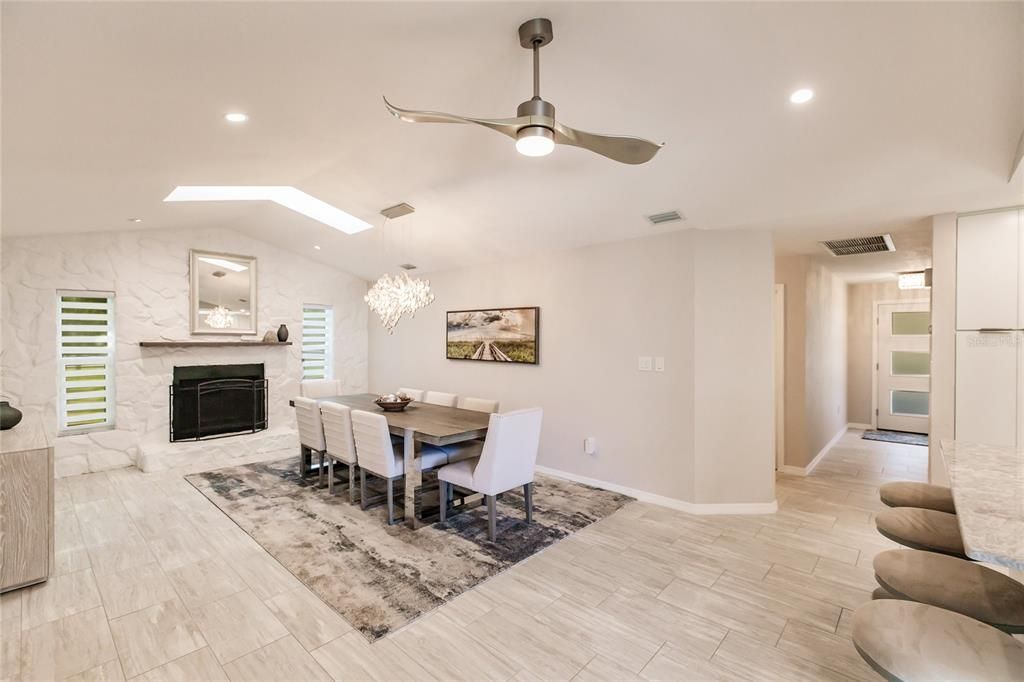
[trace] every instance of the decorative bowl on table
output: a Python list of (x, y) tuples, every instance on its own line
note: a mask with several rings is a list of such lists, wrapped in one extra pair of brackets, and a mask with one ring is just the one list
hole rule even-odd
[(386, 412), (396, 412), (404, 410), (413, 400), (404, 394), (388, 394), (381, 396), (374, 401), (376, 405)]

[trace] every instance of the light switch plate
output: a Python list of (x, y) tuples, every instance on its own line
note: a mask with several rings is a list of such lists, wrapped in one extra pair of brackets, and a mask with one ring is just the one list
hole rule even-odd
[(655, 357), (654, 364), (654, 368), (656, 372), (664, 372), (665, 368), (665, 357)]
[(639, 358), (638, 369), (641, 371), (651, 371), (652, 367), (652, 358), (649, 356), (640, 356)]

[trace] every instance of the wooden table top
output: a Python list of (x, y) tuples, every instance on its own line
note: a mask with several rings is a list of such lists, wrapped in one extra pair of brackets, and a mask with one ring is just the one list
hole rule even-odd
[(357, 409), (383, 415), (387, 418), (390, 432), (401, 436), (406, 429), (414, 429), (416, 440), (435, 445), (445, 445), (484, 437), (487, 431), (490, 415), (482, 412), (435, 405), (414, 401), (401, 412), (385, 412), (373, 402), (380, 396), (369, 393), (322, 398), (317, 402), (333, 402), (343, 404), (353, 409)]

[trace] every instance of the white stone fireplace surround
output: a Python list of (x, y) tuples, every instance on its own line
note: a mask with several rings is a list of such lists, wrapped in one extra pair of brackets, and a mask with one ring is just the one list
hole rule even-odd
[[(198, 457), (245, 457), (277, 451), (295, 453), (298, 446), (289, 399), (298, 395), (301, 372), (301, 321), (304, 302), (334, 306), (334, 367), (345, 392), (367, 391), (367, 309), (362, 299), (367, 287), (366, 281), (230, 230), (163, 230), (8, 238), (2, 239), (2, 350), (0, 392), (18, 406), (41, 410), (52, 433), (57, 431), (56, 294), (58, 289), (113, 291), (116, 296), (116, 429), (56, 438), (56, 468), (58, 477), (134, 465), (148, 471), (186, 464)], [(250, 255), (258, 258), (258, 323), (260, 334), (283, 323), (290, 329), (292, 346), (171, 348), (139, 348), (139, 341), (189, 339), (188, 249), (193, 248)], [(268, 410), (270, 429), (259, 433), (208, 441), (168, 443), (168, 390), (175, 365), (263, 363), (269, 384)]]

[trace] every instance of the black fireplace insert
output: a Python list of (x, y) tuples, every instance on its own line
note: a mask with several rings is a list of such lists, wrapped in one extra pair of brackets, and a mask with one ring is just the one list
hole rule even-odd
[(185, 366), (174, 367), (173, 382), (169, 387), (170, 441), (211, 439), (260, 431), (268, 428), (267, 386), (263, 364), (234, 364), (230, 365)]

